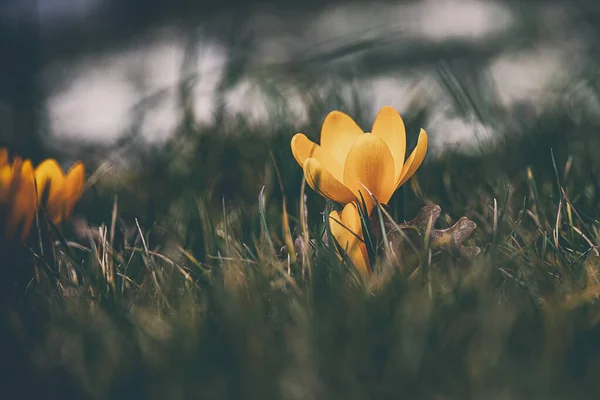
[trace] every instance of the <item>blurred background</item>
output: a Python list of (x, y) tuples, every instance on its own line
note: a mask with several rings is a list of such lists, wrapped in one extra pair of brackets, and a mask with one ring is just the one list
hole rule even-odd
[(599, 8), (594, 1), (552, 0), (537, 1), (479, 0), (345, 1), (223, 0), (219, 1), (89, 0), (1, 0), (0, 5), (0, 51), (0, 140), (17, 152), (39, 159), (47, 148), (76, 156), (81, 151), (118, 162), (141, 144), (157, 146), (173, 140), (186, 114), (197, 127), (213, 126), (223, 120), (241, 117), (254, 128), (269, 136), (284, 118), (292, 122), (292, 131), (306, 125), (312, 114), (311, 108), (319, 99), (321, 119), (329, 107), (345, 108), (370, 122), (381, 105), (392, 105), (402, 112), (426, 103), (428, 111), (424, 126), (432, 135), (432, 150), (437, 153), (449, 147), (472, 147), (474, 138), (489, 139), (513, 116), (534, 118), (550, 105), (561, 102), (577, 117), (589, 112), (597, 119), (595, 81), (599, 30), (596, 18)]

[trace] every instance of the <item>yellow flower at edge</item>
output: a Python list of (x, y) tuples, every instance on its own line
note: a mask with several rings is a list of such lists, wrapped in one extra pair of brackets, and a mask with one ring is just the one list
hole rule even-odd
[(45, 205), (46, 216), (56, 225), (60, 223), (63, 219), (68, 218), (76, 202), (82, 195), (85, 183), (85, 168), (82, 162), (78, 162), (73, 165), (66, 174), (63, 171), (57, 162), (53, 159), (46, 159), (36, 168), (34, 173), (37, 189), (37, 195), (41, 205)]
[(321, 195), (342, 204), (346, 204), (364, 198), (370, 215), (374, 205), (370, 192), (374, 195), (381, 204), (387, 204), (393, 193), (411, 177), (423, 162), (428, 146), (428, 137), (425, 131), (421, 129), (416, 147), (406, 160), (406, 133), (404, 123), (401, 117), (392, 107), (386, 106), (379, 111), (370, 133), (365, 133), (351, 117), (339, 111), (333, 111), (328, 114), (323, 123), (321, 132), (320, 145), (313, 142), (300, 132), (292, 138), (291, 146), (294, 157), (303, 169), (308, 184)]
[(82, 195), (85, 182), (85, 169), (82, 163), (78, 161), (65, 175), (55, 159), (46, 159), (35, 170), (29, 160), (22, 161), (18, 156), (9, 164), (7, 149), (0, 149), (0, 212), (5, 224), (5, 234), (9, 236), (20, 236), (21, 240), (25, 239), (30, 230), (37, 211), (42, 208), (46, 210), (46, 215), (54, 224), (58, 224), (69, 216), (76, 202)]
[[(21, 240), (24, 240), (28, 234), (34, 219), (37, 208), (36, 199), (33, 166), (29, 160), (23, 161), (17, 158), (12, 165), (8, 164), (6, 160), (0, 160), (0, 201), (1, 215), (5, 220), (5, 233), (9, 236), (19, 236)], [(0, 159), (5, 153), (5, 151), (0, 150)]]
[(363, 275), (367, 275), (371, 273), (371, 268), (363, 236), (360, 215), (358, 211), (356, 203), (352, 202), (347, 204), (341, 212), (336, 211), (332, 211), (329, 216), (329, 224), (332, 235), (340, 246), (346, 253), (356, 269)]

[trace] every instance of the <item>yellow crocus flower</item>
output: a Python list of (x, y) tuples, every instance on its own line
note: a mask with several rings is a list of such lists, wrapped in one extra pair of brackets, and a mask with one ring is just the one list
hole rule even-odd
[(313, 142), (300, 132), (292, 138), (291, 146), (294, 157), (303, 169), (308, 184), (321, 195), (342, 204), (346, 204), (364, 198), (370, 215), (374, 205), (371, 194), (382, 204), (387, 204), (393, 193), (411, 177), (422, 163), (428, 149), (428, 137), (426, 132), (421, 129), (416, 147), (405, 161), (406, 133), (404, 123), (401, 117), (392, 107), (386, 106), (379, 111), (370, 133), (365, 133), (351, 117), (339, 111), (333, 111), (328, 114), (323, 123), (321, 132), (320, 145)]
[(358, 211), (356, 203), (352, 202), (346, 205), (341, 212), (336, 211), (332, 211), (329, 216), (329, 224), (332, 235), (340, 246), (346, 253), (356, 269), (363, 275), (367, 275), (371, 273), (371, 268), (363, 236), (360, 215)]
[(37, 188), (37, 195), (40, 200), (41, 204), (45, 205), (46, 216), (55, 224), (59, 224), (64, 218), (68, 218), (77, 200), (79, 199), (83, 192), (85, 181), (85, 169), (82, 163), (78, 162), (71, 167), (69, 171), (65, 174), (57, 162), (53, 159), (46, 159), (35, 170), (35, 177)]
[(82, 163), (78, 161), (65, 175), (55, 159), (47, 159), (34, 169), (31, 162), (17, 157), (10, 164), (7, 149), (0, 149), (0, 215), (4, 222), (5, 235), (9, 237), (20, 237), (21, 241), (27, 237), (36, 214), (39, 209), (44, 209), (48, 218), (55, 224), (59, 224), (63, 220), (69, 216), (75, 204), (83, 192), (85, 181), (85, 169)]

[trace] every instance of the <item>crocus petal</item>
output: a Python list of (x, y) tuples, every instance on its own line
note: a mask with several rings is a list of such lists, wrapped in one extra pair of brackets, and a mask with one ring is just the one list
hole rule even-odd
[(7, 164), (0, 166), (0, 221), (5, 213), (7, 208), (10, 203), (12, 197), (14, 192), (13, 187), (14, 186), (13, 179), (13, 170), (11, 166)]
[(76, 162), (67, 173), (64, 182), (65, 210), (65, 218), (69, 217), (72, 210), (75, 204), (79, 199), (83, 193), (85, 182), (85, 168), (82, 162)]
[[(54, 159), (47, 159), (38, 166), (35, 171), (35, 177), (37, 188), (38, 201), (46, 200), (45, 207), (48, 218), (54, 222), (59, 219), (62, 212), (64, 197), (64, 174), (61, 168)], [(44, 197), (47, 191), (47, 198)]]
[(15, 178), (17, 181), (15, 187), (15, 195), (11, 202), (12, 206), (8, 215), (6, 229), (8, 234), (13, 237), (20, 234), (20, 239), (24, 240), (29, 233), (37, 210), (36, 203), (36, 197), (33, 167), (29, 159), (20, 165), (15, 165)]
[(313, 142), (305, 135), (301, 133), (297, 133), (291, 140), (291, 149), (295, 159), (302, 168), (305, 160), (309, 158), (318, 158), (318, 156), (322, 151), (321, 147), (317, 144)]
[(406, 134), (404, 122), (396, 110), (391, 107), (387, 106), (381, 109), (377, 115), (371, 133), (381, 138), (387, 145), (394, 159), (394, 168), (396, 181), (398, 180), (403, 168), (406, 150)]
[(4, 194), (8, 192), (10, 185), (12, 181), (13, 173), (13, 171), (10, 165), (4, 164), (6, 165), (0, 166), (0, 193)]
[(367, 276), (371, 271), (365, 244), (362, 240), (362, 230), (360, 216), (356, 207), (355, 203), (348, 203), (340, 213), (334, 210), (329, 214), (329, 222), (331, 233), (341, 248), (344, 249), (350, 259), (359, 272)]
[(1, 148), (0, 151), (0, 166), (4, 166), (4, 165), (8, 164), (8, 151), (5, 149), (7, 148)]
[(304, 161), (304, 166), (303, 168), (307, 183), (318, 193), (334, 201), (341, 203), (348, 203), (355, 199), (354, 194), (327, 170), (319, 160), (315, 158), (310, 158)]
[(327, 116), (323, 122), (320, 139), (321, 147), (337, 161), (340, 165), (344, 165), (347, 156), (355, 140), (365, 133), (362, 130), (351, 117), (346, 114), (339, 111), (332, 111)]
[(294, 156), (298, 163), (303, 167), (307, 158), (314, 158), (318, 160), (324, 168), (328, 170), (333, 175), (335, 179), (341, 182), (343, 181), (343, 169), (342, 164), (338, 163), (333, 157), (324, 151), (322, 147), (308, 139), (304, 134), (298, 133), (292, 138), (291, 145)]
[(421, 129), (416, 147), (406, 161), (396, 187), (397, 188), (404, 184), (416, 171), (422, 163), (425, 157), (428, 147), (428, 136), (425, 130)]
[(370, 192), (375, 196), (380, 203), (385, 204), (388, 202), (395, 188), (394, 183), (394, 159), (388, 147), (384, 141), (375, 135), (370, 134), (366, 134), (361, 136), (356, 140), (349, 153), (344, 166), (344, 184), (353, 191), (359, 200), (363, 197), (367, 205), (368, 212), (370, 213), (374, 204)]

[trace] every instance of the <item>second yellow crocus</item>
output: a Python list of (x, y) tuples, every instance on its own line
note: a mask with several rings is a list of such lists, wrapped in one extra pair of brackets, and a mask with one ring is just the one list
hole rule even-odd
[(35, 170), (34, 174), (37, 188), (37, 195), (41, 205), (45, 205), (45, 211), (48, 218), (55, 224), (59, 224), (64, 218), (68, 218), (77, 200), (79, 199), (83, 192), (85, 181), (85, 170), (84, 165), (80, 162), (75, 163), (66, 174), (63, 171), (57, 162), (53, 159), (47, 159), (40, 164)]
[(0, 211), (5, 224), (5, 230), (4, 234), (10, 237), (18, 237), (22, 240), (26, 238), (30, 230), (37, 211), (41, 209), (45, 210), (46, 215), (54, 224), (58, 224), (69, 216), (76, 202), (83, 193), (85, 181), (85, 169), (82, 163), (78, 162), (65, 174), (55, 160), (47, 159), (34, 169), (32, 163), (28, 160), (24, 161), (17, 156), (10, 164), (6, 149), (0, 149)]

